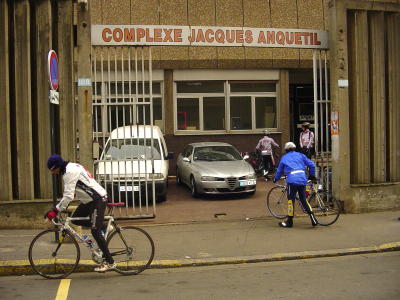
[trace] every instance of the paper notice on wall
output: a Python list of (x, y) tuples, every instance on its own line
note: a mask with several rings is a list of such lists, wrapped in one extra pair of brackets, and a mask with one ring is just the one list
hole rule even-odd
[(338, 135), (339, 133), (339, 115), (338, 111), (332, 111), (331, 114), (331, 135)]

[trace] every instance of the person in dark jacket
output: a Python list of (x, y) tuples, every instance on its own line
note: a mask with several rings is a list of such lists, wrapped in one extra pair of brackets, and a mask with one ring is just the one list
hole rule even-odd
[(287, 228), (293, 227), (293, 207), (295, 202), (296, 194), (298, 194), (301, 202), (310, 217), (312, 226), (316, 226), (318, 223), (312, 211), (312, 209), (306, 198), (306, 187), (307, 183), (306, 168), (309, 168), (309, 179), (316, 181), (315, 174), (315, 164), (303, 154), (295, 151), (297, 146), (292, 142), (289, 142), (285, 144), (286, 154), (281, 159), (278, 166), (277, 171), (273, 180), (274, 183), (280, 179), (283, 174), (287, 176), (286, 180), (288, 188), (287, 196), (288, 198), (288, 215), (287, 220), (279, 223), (279, 226)]

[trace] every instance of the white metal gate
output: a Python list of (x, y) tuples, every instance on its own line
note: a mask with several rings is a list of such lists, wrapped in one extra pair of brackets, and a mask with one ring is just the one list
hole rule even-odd
[(331, 142), (330, 125), (331, 104), (329, 90), (328, 65), (328, 50), (313, 50), (313, 75), (314, 97), (315, 150), (315, 154), (317, 171), (317, 176), (330, 195), (332, 186)]
[(160, 179), (155, 176), (155, 169), (157, 162), (165, 152), (161, 150), (166, 146), (161, 145), (154, 135), (158, 132), (155, 128), (153, 121), (153, 88), (151, 47), (106, 47), (92, 47), (93, 116), (93, 129), (94, 151), (96, 159), (94, 167), (97, 181), (105, 187), (112, 202), (124, 202), (124, 207), (119, 209), (119, 217), (134, 218), (150, 218), (155, 216), (156, 206), (156, 181)]

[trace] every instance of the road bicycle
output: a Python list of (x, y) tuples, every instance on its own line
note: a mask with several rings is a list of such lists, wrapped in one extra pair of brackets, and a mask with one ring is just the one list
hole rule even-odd
[[(322, 189), (321, 185), (308, 181), (306, 188), (306, 193), (307, 199), (312, 208), (319, 225), (326, 226), (330, 225), (336, 222), (340, 214), (340, 203), (328, 193)], [(266, 205), (271, 215), (279, 219), (283, 219), (287, 217), (288, 208), (287, 207), (287, 184), (277, 184), (268, 192)], [(297, 196), (296, 197), (294, 212), (301, 210), (304, 214), (308, 214)]]
[[(49, 279), (60, 279), (65, 278), (77, 269), (79, 264), (81, 253), (80, 248), (78, 243), (85, 245), (89, 252), (91, 258), (95, 263), (100, 264), (105, 260), (101, 250), (93, 246), (97, 244), (92, 240), (79, 234), (70, 226), (70, 222), (77, 220), (89, 220), (89, 217), (69, 217), (63, 218), (61, 213), (56, 221), (52, 220), (56, 227), (42, 231), (34, 237), (29, 247), (29, 261), (34, 271), (38, 274)], [(144, 230), (140, 228), (132, 226), (119, 226), (113, 216), (113, 211), (114, 207), (121, 207), (126, 204), (121, 203), (107, 203), (108, 209), (107, 214), (104, 218), (107, 223), (107, 228), (104, 234), (110, 252), (117, 266), (115, 271), (124, 275), (133, 275), (138, 274), (149, 267), (154, 257), (155, 250), (154, 243), (150, 235)]]

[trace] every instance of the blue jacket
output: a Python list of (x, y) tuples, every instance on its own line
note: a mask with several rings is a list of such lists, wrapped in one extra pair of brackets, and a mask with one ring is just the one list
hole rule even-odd
[(282, 157), (279, 163), (275, 176), (274, 180), (276, 181), (280, 179), (283, 173), (287, 176), (286, 182), (299, 185), (307, 185), (307, 177), (305, 171), (307, 166), (309, 169), (309, 173), (311, 176), (315, 176), (315, 166), (314, 162), (307, 158), (304, 154), (294, 151), (290, 151)]

